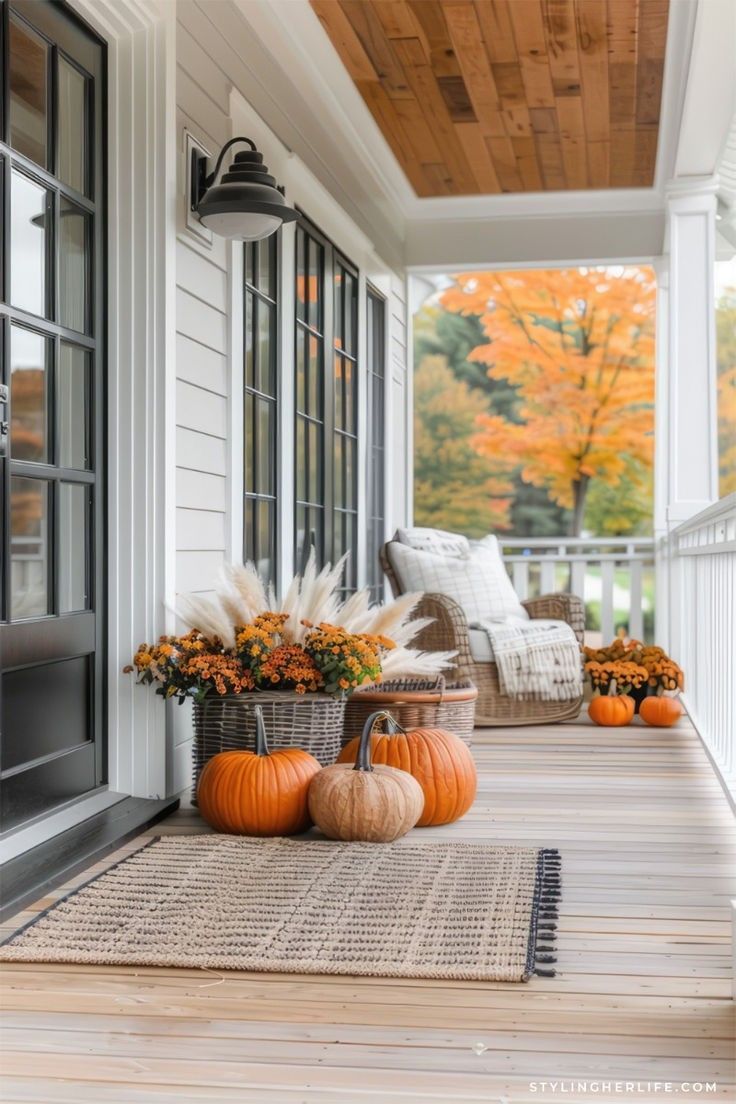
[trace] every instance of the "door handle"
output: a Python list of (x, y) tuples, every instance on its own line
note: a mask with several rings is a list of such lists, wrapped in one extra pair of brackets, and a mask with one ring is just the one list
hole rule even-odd
[(6, 456), (8, 449), (8, 440), (9, 426), (6, 417), (9, 398), (9, 390), (7, 385), (0, 385), (0, 457)]

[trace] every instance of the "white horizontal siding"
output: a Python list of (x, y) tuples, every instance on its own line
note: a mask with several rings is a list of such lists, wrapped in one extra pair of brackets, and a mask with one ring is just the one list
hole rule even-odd
[(177, 291), (177, 331), (198, 341), (223, 354), (227, 353), (228, 341), (227, 316), (178, 286)]
[(185, 243), (179, 242), (177, 246), (177, 283), (182, 290), (191, 294), (221, 313), (226, 314), (229, 308), (228, 299), (228, 284), (227, 273), (209, 257), (198, 252)]
[[(189, 479), (189, 471), (209, 473), (225, 477), (228, 473), (228, 460), (227, 443), (224, 439), (178, 426), (176, 461), (179, 470), (177, 483)], [(207, 500), (203, 499), (200, 504), (205, 505)]]
[(217, 581), (222, 567), (225, 562), (225, 550), (178, 550), (177, 555), (177, 568), (178, 592), (183, 593), (211, 593), (213, 587)]
[(188, 508), (177, 508), (176, 513), (176, 524), (177, 548), (181, 550), (198, 550), (209, 549), (220, 550), (225, 547), (226, 543), (224, 528), (226, 515), (222, 512)]
[(215, 475), (194, 470), (186, 469), (186, 473), (177, 482), (176, 507), (194, 510), (201, 508), (202, 503), (207, 503), (208, 509), (225, 513), (226, 509), (227, 481), (224, 476)]
[(224, 439), (227, 437), (228, 401), (226, 397), (182, 380), (177, 380), (177, 423), (180, 427), (195, 429), (206, 434)]
[(182, 334), (178, 334), (176, 343), (177, 355), (177, 376), (179, 380), (192, 384), (226, 397), (228, 393), (228, 361), (224, 355)]

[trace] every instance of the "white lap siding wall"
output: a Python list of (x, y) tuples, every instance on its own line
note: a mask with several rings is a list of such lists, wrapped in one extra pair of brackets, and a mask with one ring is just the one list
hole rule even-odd
[[(254, 113), (264, 105), (263, 56), (236, 5), (226, 2), (201, 4), (193, 0), (181, 0), (177, 5), (176, 50), (176, 139), (179, 164), (176, 261), (176, 592), (208, 592), (224, 561), (242, 556), (241, 500), (243, 451), (238, 413), (241, 402), (242, 319), (236, 306), (241, 274), (231, 243), (215, 236), (210, 246), (191, 233), (186, 224), (185, 196), (187, 165), (184, 153), (186, 131), (215, 155), (231, 136), (241, 132), (250, 111), (266, 163), (278, 177), (279, 161), (295, 168), (284, 147), (290, 140), (288, 119), (276, 134)], [(356, 256), (347, 241), (335, 241), (361, 269), (361, 290), (367, 276), (387, 298), (386, 390), (387, 394), (387, 446), (386, 531), (407, 520), (408, 503), (406, 470), (408, 379), (405, 274), (383, 264), (372, 249), (368, 229), (355, 227), (356, 240), (362, 242), (363, 256)], [(191, 710), (172, 707), (173, 744), (168, 783), (171, 793), (186, 787), (190, 778)], [(316, 179), (313, 186), (322, 192), (321, 211), (312, 211), (302, 196), (296, 198), (307, 214), (331, 237), (324, 213), (334, 201)], [(281, 539), (282, 577), (291, 567), (291, 540)], [(335, 226), (350, 228), (350, 216), (338, 210)], [(291, 347), (285, 345), (282, 355), (292, 361)], [(233, 101), (243, 103), (243, 109), (234, 113)], [(294, 378), (286, 366), (285, 381)]]

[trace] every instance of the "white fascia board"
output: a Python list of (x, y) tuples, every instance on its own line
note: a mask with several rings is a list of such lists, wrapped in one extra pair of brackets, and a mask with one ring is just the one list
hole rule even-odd
[[(715, 173), (727, 142), (736, 109), (736, 3), (732, 0), (698, 0), (693, 34), (691, 55), (674, 171), (674, 177), (710, 176)], [(682, 0), (677, 0), (675, 11), (682, 5)]]
[(412, 271), (437, 272), (461, 269), (505, 267), (553, 267), (597, 263), (648, 263), (662, 252), (665, 226), (664, 212), (658, 209), (651, 211), (545, 217), (537, 216), (513, 218), (471, 219), (450, 223), (430, 222), (411, 222), (407, 228), (406, 255), (407, 268)]

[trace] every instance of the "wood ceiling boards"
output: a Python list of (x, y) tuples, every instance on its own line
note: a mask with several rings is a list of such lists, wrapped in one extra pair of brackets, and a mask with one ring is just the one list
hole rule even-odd
[(669, 0), (309, 0), (418, 197), (650, 186), (653, 182), (659, 124)]

